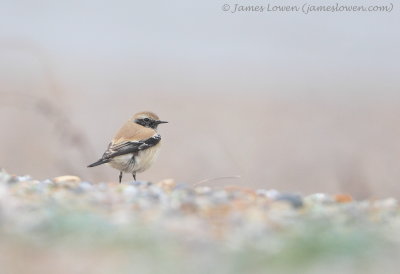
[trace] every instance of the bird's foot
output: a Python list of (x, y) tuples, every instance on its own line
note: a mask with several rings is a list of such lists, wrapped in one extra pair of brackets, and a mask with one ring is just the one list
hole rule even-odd
[(122, 179), (122, 172), (121, 170), (119, 177), (119, 183), (121, 183)]

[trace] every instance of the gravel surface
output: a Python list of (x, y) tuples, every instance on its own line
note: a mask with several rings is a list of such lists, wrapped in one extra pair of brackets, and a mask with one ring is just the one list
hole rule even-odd
[(36, 180), (28, 176), (14, 176), (1, 169), (0, 174), (0, 258), (0, 273), (222, 273), (397, 273), (400, 235), (399, 205), (397, 199), (355, 201), (347, 194), (328, 195), (320, 193), (307, 196), (262, 189), (257, 190), (234, 186), (221, 188), (212, 188), (204, 186), (190, 187), (170, 179), (155, 183), (142, 182), (110, 183), (98, 183), (86, 182), (75, 176), (64, 176), (42, 181)]

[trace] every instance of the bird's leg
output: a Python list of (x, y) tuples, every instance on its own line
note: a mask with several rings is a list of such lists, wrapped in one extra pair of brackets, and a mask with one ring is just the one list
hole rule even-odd
[(122, 172), (121, 170), (119, 177), (119, 183), (121, 183), (122, 179)]
[(132, 175), (135, 181), (136, 181), (136, 172), (133, 172)]

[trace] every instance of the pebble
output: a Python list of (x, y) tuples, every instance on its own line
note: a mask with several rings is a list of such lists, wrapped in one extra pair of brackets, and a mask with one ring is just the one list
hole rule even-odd
[(68, 182), (77, 183), (81, 181), (81, 179), (77, 176), (69, 175), (65, 175), (63, 176), (59, 176), (52, 179), (53, 181), (53, 182), (57, 183)]
[(176, 182), (172, 179), (167, 179), (163, 180), (157, 183), (156, 185), (163, 189), (165, 191), (172, 191), (176, 186)]
[(280, 194), (280, 192), (274, 189), (268, 190), (263, 189), (259, 189), (255, 192), (260, 196), (263, 196), (268, 198), (272, 200), (275, 200)]
[(353, 200), (352, 196), (348, 194), (335, 194), (333, 198), (336, 202), (341, 203), (345, 203), (352, 202)]
[(194, 188), (195, 192), (200, 195), (206, 195), (211, 193), (212, 192), (212, 188), (207, 186), (198, 186)]
[(392, 198), (388, 198), (381, 200), (377, 200), (373, 202), (373, 204), (375, 207), (389, 209), (394, 208), (398, 208), (399, 206), (398, 201), (396, 199)]
[(333, 198), (329, 195), (322, 193), (316, 193), (305, 197), (304, 199), (307, 203), (314, 204), (312, 203), (329, 204), (335, 202)]
[(276, 201), (283, 201), (287, 202), (293, 206), (295, 208), (301, 208), (303, 205), (303, 200), (301, 196), (296, 194), (291, 194), (286, 193), (282, 194), (278, 194), (275, 198)]
[[(70, 175), (60, 176), (50, 180), (37, 181), (28, 176), (11, 176), (3, 168), (0, 172), (0, 204), (2, 211), (6, 212), (0, 221), (6, 224), (9, 231), (25, 231), (28, 236), (31, 228), (40, 224), (44, 227), (49, 223), (64, 219), (70, 213), (78, 214), (84, 212), (102, 220), (108, 225), (128, 231), (139, 222), (143, 225), (155, 226), (166, 230), (170, 227), (175, 229), (181, 225), (187, 235), (202, 235), (202, 239), (222, 240), (232, 237), (251, 235), (271, 235), (275, 237), (287, 228), (304, 227), (304, 222), (310, 219), (319, 219), (342, 225), (348, 220), (373, 220), (374, 224), (387, 222), (387, 218), (400, 218), (396, 213), (399, 209), (398, 201), (393, 198), (374, 200), (355, 201), (351, 195), (347, 194), (330, 195), (323, 193), (312, 194), (305, 197), (298, 194), (280, 192), (274, 189), (267, 190), (261, 189), (255, 190), (243, 187), (214, 188), (207, 186), (192, 187), (187, 184), (177, 183), (172, 179), (165, 179), (154, 184), (138, 181), (127, 184), (109, 183), (95, 183), (83, 181), (77, 176)], [(73, 221), (77, 231), (82, 223)], [(10, 181), (16, 182), (10, 185)], [(162, 231), (166, 233), (173, 231)]]

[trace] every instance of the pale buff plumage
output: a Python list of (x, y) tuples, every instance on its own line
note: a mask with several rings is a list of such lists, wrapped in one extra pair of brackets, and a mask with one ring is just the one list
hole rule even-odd
[(128, 154), (115, 157), (111, 160), (108, 164), (114, 168), (126, 173), (130, 173), (143, 172), (149, 168), (157, 158), (159, 152), (160, 144), (158, 144), (151, 148), (141, 151), (139, 151), (137, 156), (135, 156), (135, 162), (131, 161), (133, 154)]
[(138, 140), (143, 140), (149, 138), (155, 134), (157, 132), (153, 129), (144, 127), (134, 122), (136, 118), (136, 115), (135, 115), (130, 119), (122, 126), (114, 137), (111, 142), (113, 144), (117, 144), (122, 143), (127, 141)]

